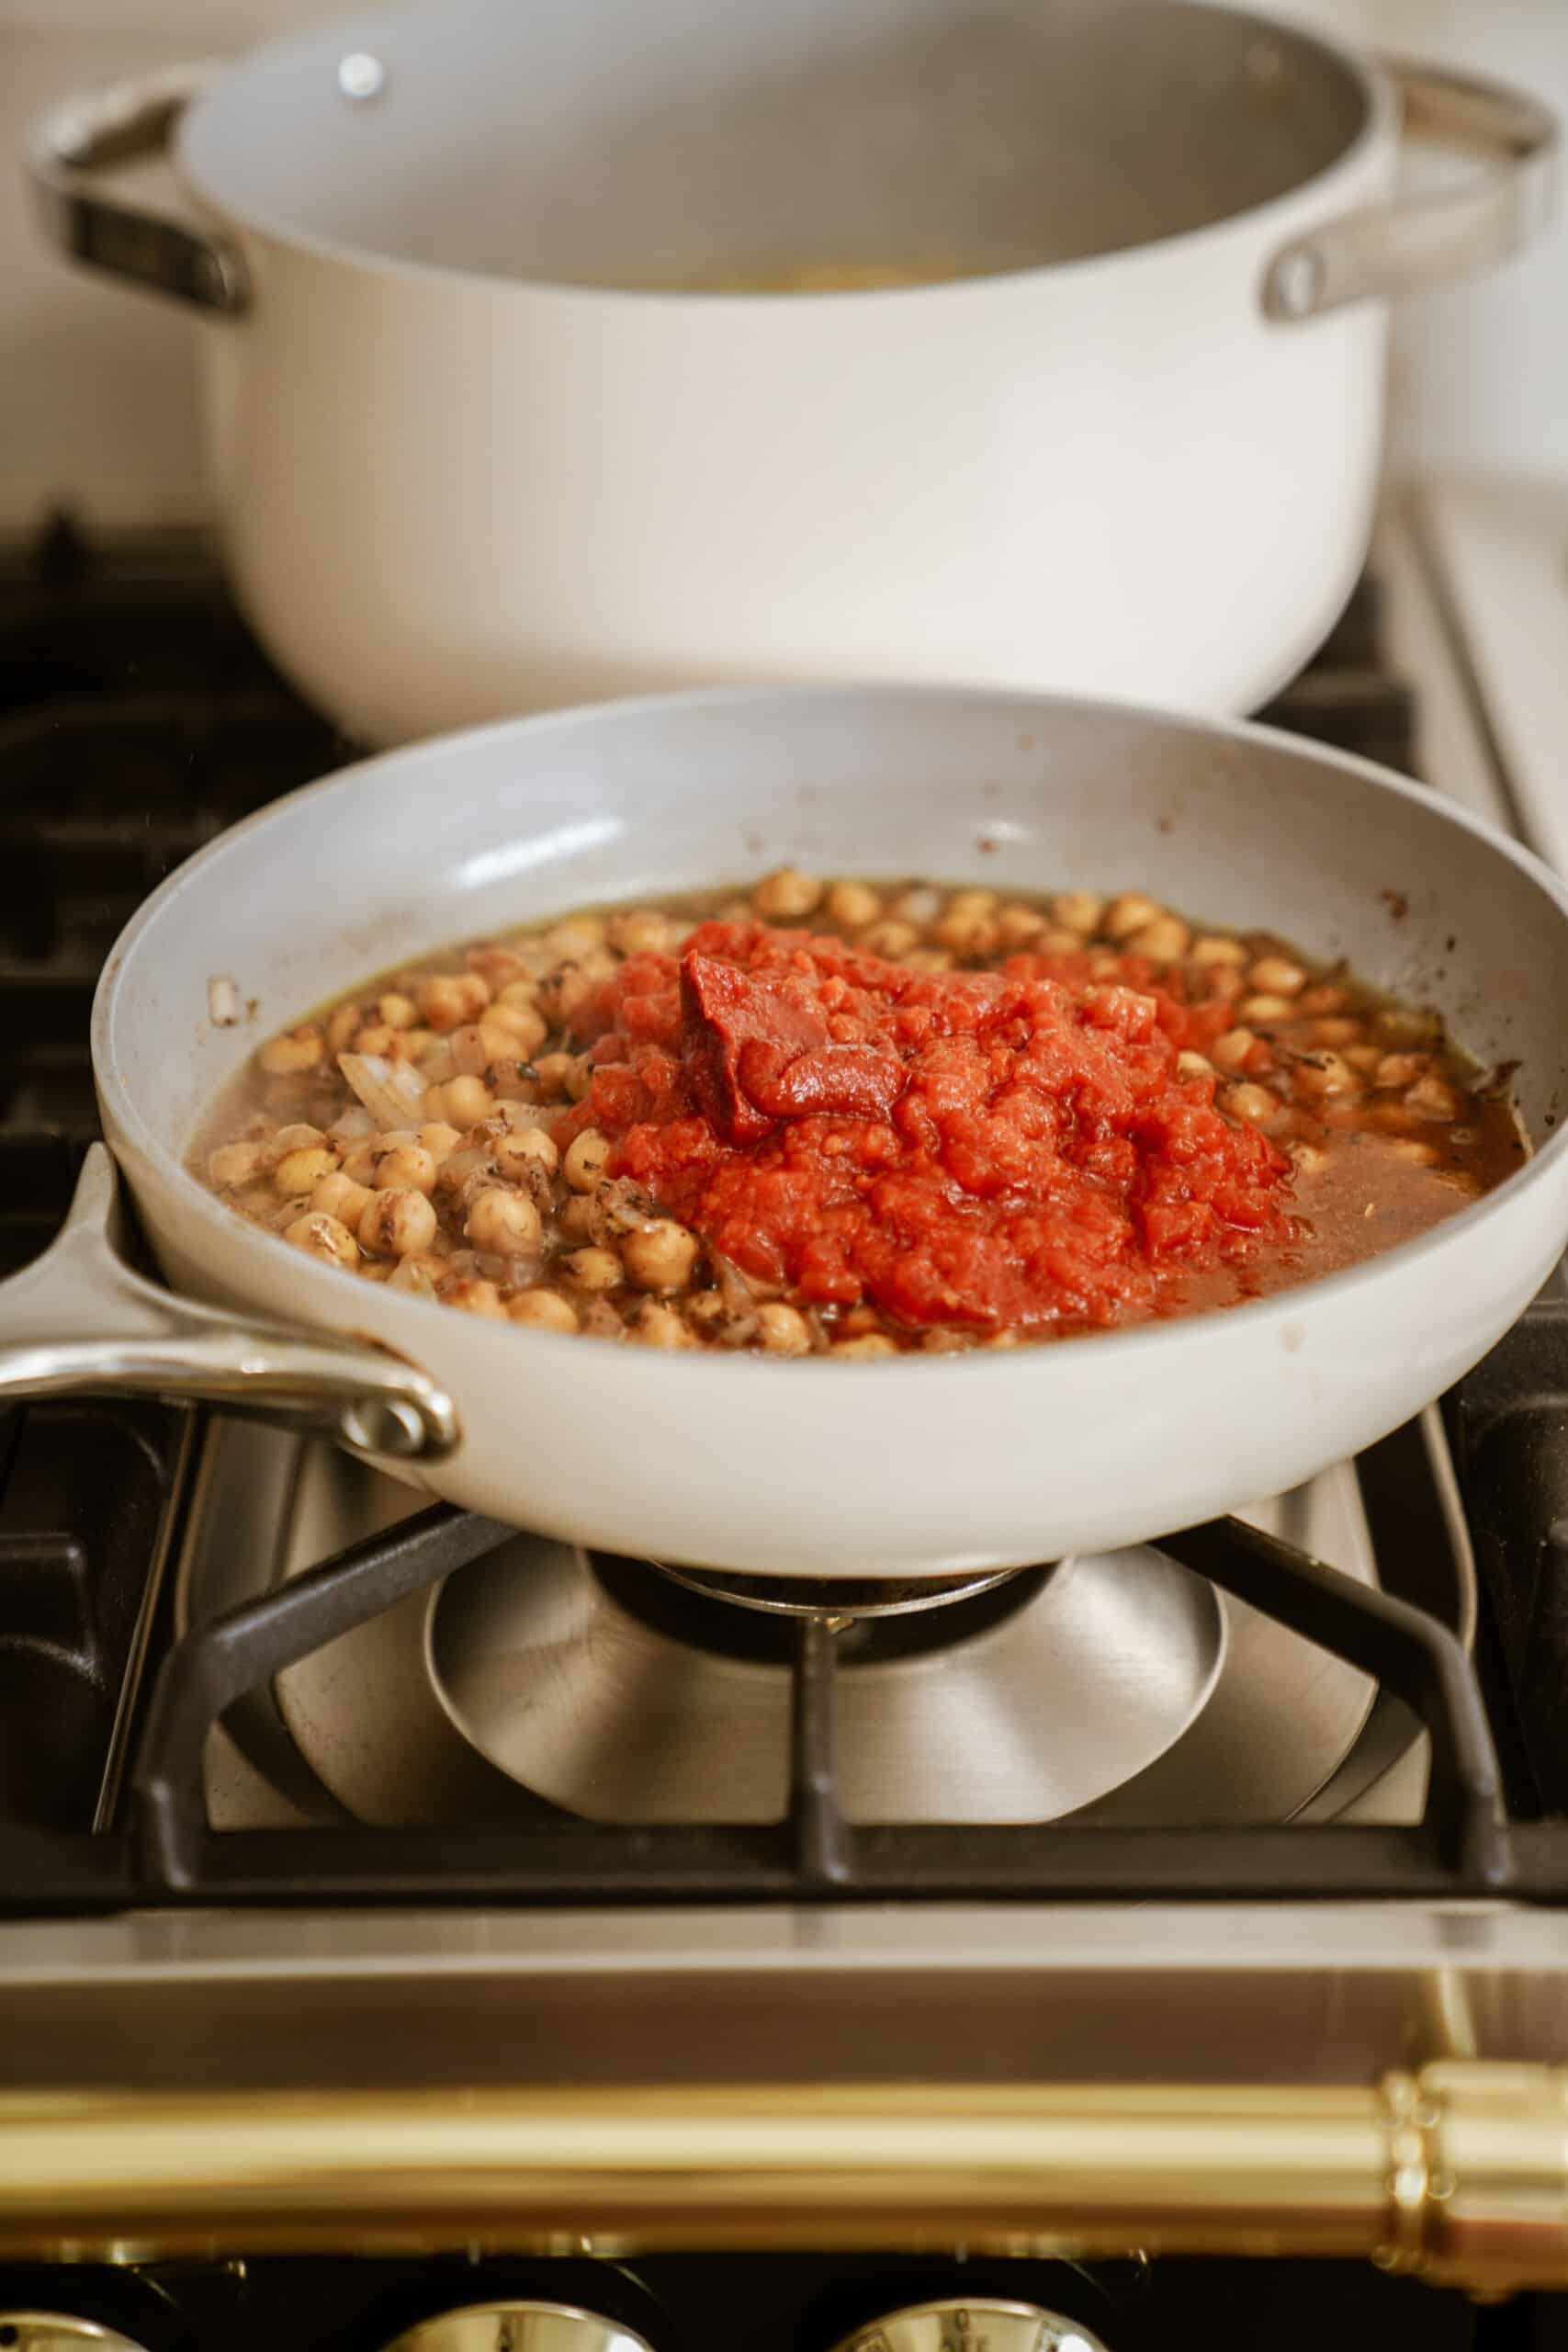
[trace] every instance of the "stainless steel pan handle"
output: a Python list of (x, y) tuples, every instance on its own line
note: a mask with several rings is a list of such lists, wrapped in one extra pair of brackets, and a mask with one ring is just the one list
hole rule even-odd
[(1265, 315), (1275, 322), (1297, 322), (1362, 300), (1397, 298), (1469, 273), (1506, 257), (1531, 240), (1554, 209), (1560, 125), (1551, 111), (1527, 94), (1475, 77), (1402, 61), (1383, 60), (1403, 100), (1405, 134), (1414, 141), (1476, 157), (1483, 167), (1455, 187), (1404, 197), (1341, 216), (1290, 241), (1272, 255), (1265, 272), (1261, 300)]
[(358, 1454), (429, 1461), (449, 1453), (459, 1436), (456, 1410), (448, 1396), (423, 1372), (374, 1347), (215, 1309), (179, 1297), (133, 1272), (119, 1251), (123, 1223), (115, 1163), (102, 1144), (90, 1149), (66, 1225), (44, 1255), (0, 1286), (0, 1402), (74, 1392), (137, 1394), (198, 1402), (331, 1437)]
[(37, 205), (46, 231), (67, 256), (211, 312), (237, 316), (248, 308), (251, 288), (243, 259), (235, 244), (210, 231), (108, 198), (92, 186), (92, 175), (109, 167), (164, 153), (178, 117), (219, 70), (212, 62), (188, 62), (62, 103), (35, 123), (26, 142), (26, 159)]

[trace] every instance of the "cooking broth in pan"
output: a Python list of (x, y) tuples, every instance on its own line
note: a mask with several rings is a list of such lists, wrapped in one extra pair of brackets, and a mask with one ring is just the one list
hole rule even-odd
[(1141, 892), (1004, 900), (992, 890), (821, 880), (786, 868), (746, 894), (590, 912), (452, 951), (378, 979), (265, 1044), (204, 1128), (193, 1166), (238, 1213), (342, 1271), (497, 1319), (660, 1347), (860, 1358), (1003, 1347), (1232, 1305), (1349, 1265), (1420, 1234), (1512, 1172), (1526, 1154), (1505, 1079), (1470, 1065), (1433, 1019), (1262, 933), (1195, 926)]

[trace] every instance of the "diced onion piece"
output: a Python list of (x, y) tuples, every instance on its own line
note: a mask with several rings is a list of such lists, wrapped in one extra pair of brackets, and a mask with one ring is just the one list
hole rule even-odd
[(231, 975), (216, 975), (209, 978), (208, 984), (208, 998), (209, 1020), (213, 1025), (223, 1027), (237, 1025), (243, 1017), (243, 1006), (238, 984)]
[(422, 1122), (425, 1081), (408, 1063), (394, 1063), (383, 1057), (345, 1053), (338, 1055), (338, 1065), (348, 1085), (382, 1131), (417, 1125)]

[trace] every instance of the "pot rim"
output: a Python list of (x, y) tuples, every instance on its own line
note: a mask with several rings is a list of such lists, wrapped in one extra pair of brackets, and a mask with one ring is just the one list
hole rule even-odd
[[(592, 308), (699, 310), (705, 315), (745, 321), (797, 311), (811, 320), (855, 314), (861, 305), (975, 301), (1000, 291), (1032, 292), (1043, 282), (1066, 283), (1089, 271), (1125, 270), (1166, 251), (1212, 252), (1225, 242), (1297, 229), (1304, 198), (1312, 198), (1314, 217), (1327, 217), (1351, 199), (1335, 200), (1339, 187), (1354, 187), (1370, 155), (1397, 138), (1400, 107), (1393, 80), (1376, 59), (1274, 11), (1200, 1), (1209, 11), (1323, 57), (1355, 84), (1362, 101), (1361, 121), (1348, 143), (1327, 163), (1284, 191), (1193, 229), (1173, 230), (1103, 253), (909, 285), (795, 291), (623, 286), (493, 272), (401, 256), (288, 223), (270, 210), (234, 207), (194, 162), (191, 151), (214, 98), (243, 76), (252, 59), (323, 45), (333, 22), (268, 44), (227, 66), (183, 112), (169, 149), (173, 170), (192, 204), (231, 235), (265, 243), (285, 258), (304, 257), (329, 266), (366, 273), (385, 283), (491, 293), (498, 300), (527, 296), (557, 298)], [(1173, 17), (1187, 14), (1200, 0), (1164, 0)], [(344, 35), (366, 18), (336, 19)]]

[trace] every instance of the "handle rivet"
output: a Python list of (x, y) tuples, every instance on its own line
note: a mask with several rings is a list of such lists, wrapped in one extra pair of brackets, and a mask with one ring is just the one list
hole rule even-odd
[(1280, 256), (1273, 272), (1273, 288), (1277, 306), (1285, 315), (1294, 318), (1307, 317), (1318, 305), (1324, 290), (1325, 268), (1321, 254), (1312, 246), (1297, 246)]
[(386, 85), (386, 70), (381, 61), (368, 51), (357, 51), (344, 54), (336, 71), (339, 88), (344, 96), (355, 102), (363, 102), (378, 97)]

